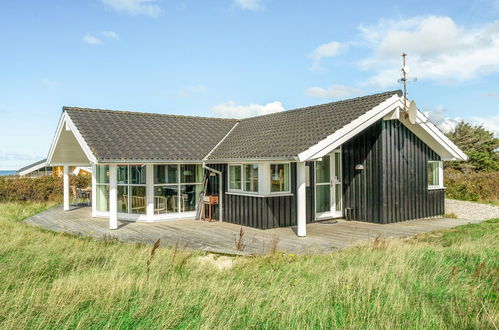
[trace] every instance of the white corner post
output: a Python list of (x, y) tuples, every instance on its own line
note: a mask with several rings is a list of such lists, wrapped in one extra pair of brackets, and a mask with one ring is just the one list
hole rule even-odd
[(297, 162), (297, 235), (300, 237), (306, 237), (306, 169), (305, 162)]
[(147, 221), (151, 223), (154, 219), (154, 165), (152, 164), (147, 164), (146, 167), (146, 198), (147, 204), (146, 211)]
[(70, 208), (69, 200), (70, 198), (70, 182), (69, 171), (69, 167), (70, 166), (66, 165), (63, 168), (63, 207), (64, 211), (68, 211)]
[(117, 165), (110, 165), (109, 168), (109, 229), (113, 230), (118, 228), (117, 205)]
[(97, 198), (97, 193), (96, 174), (96, 169), (97, 167), (95, 163), (92, 163), (92, 172), (91, 176), (92, 180), (92, 190), (91, 195), (92, 201), (91, 199), (92, 213), (92, 217), (96, 217), (97, 207), (97, 202), (96, 204)]

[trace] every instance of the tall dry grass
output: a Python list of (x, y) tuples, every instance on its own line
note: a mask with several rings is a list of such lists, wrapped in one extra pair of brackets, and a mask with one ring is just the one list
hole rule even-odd
[(419, 236), (413, 239), (381, 241), (321, 256), (294, 256), (277, 253), (268, 256), (235, 258), (233, 268), (223, 271), (198, 261), (199, 253), (188, 252), (182, 249), (156, 248), (151, 260), (151, 246), (130, 245), (112, 241), (102, 242), (26, 227), (19, 220), (44, 208), (44, 204), (0, 204), (0, 323), (2, 328), (158, 328), (459, 328), (492, 328), (498, 325), (497, 295), (499, 260), (499, 220)]

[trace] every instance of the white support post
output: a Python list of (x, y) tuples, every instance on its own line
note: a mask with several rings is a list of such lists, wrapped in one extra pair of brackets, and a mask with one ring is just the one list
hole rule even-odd
[(297, 162), (297, 235), (300, 237), (306, 237), (306, 169), (305, 162)]
[(92, 217), (96, 217), (96, 212), (97, 210), (96, 206), (97, 206), (96, 200), (97, 202), (97, 193), (96, 174), (96, 167), (97, 167), (95, 163), (92, 163), (92, 176), (91, 174), (92, 180), (92, 190), (91, 195), (92, 201), (91, 199), (92, 211)]
[(69, 200), (70, 198), (70, 183), (69, 170), (69, 166), (65, 165), (63, 168), (63, 203), (64, 201), (63, 207), (64, 211), (68, 211), (70, 208)]
[(152, 222), (154, 219), (154, 165), (152, 164), (147, 164), (146, 167), (146, 196), (147, 206), (146, 210), (147, 220), (148, 222)]
[(117, 207), (117, 165), (109, 165), (109, 185), (110, 183), (109, 190), (109, 229), (113, 230), (118, 228)]

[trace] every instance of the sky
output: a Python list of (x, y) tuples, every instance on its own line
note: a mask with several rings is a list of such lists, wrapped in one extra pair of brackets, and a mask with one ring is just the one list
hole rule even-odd
[(72, 106), (160, 113), (240, 118), (318, 104), (400, 88), (401, 53), (406, 51), (410, 76), (418, 79), (408, 85), (409, 97), (444, 130), (450, 130), (460, 119), (482, 125), (499, 135), (499, 0), (457, 1), (384, 1), (212, 0), (208, 1), (180, 0), (18, 0), (0, 2), (0, 170), (17, 169), (47, 156), (63, 106)]

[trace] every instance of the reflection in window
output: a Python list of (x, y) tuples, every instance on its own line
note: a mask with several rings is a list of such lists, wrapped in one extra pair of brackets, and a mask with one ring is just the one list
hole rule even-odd
[(241, 190), (241, 166), (239, 165), (229, 165), (230, 189), (235, 190)]
[(258, 164), (245, 164), (244, 167), (244, 191), (253, 192), (258, 192)]
[(440, 172), (439, 168), (440, 162), (438, 161), (429, 161), (428, 164), (428, 186), (431, 187), (436, 187), (440, 186)]
[(270, 164), (270, 173), (271, 187), (270, 192), (289, 192), (289, 164)]

